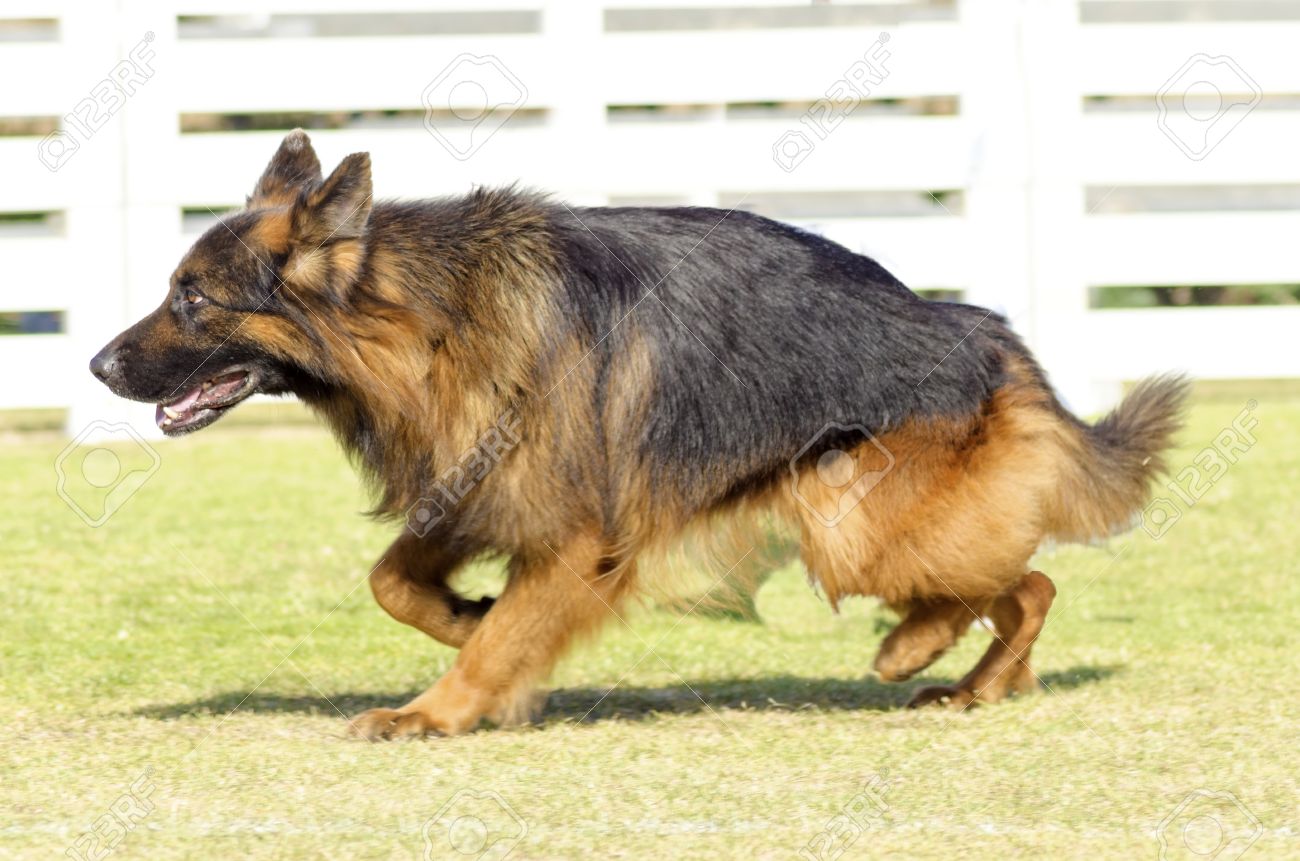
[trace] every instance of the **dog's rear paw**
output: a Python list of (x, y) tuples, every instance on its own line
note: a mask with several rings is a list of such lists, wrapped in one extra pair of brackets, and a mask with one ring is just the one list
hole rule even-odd
[(976, 695), (971, 691), (951, 685), (936, 685), (922, 687), (916, 690), (907, 703), (909, 710), (933, 705), (956, 709), (964, 709), (976, 701)]
[(438, 732), (424, 712), (381, 708), (376, 708), (365, 711), (353, 718), (348, 725), (348, 733), (352, 736), (372, 741), (419, 737)]

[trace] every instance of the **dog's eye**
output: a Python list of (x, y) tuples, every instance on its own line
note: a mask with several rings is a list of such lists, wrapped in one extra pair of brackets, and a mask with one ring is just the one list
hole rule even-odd
[(206, 301), (202, 295), (193, 290), (186, 290), (183, 295), (183, 298), (186, 303), (192, 306), (196, 306), (201, 304)]

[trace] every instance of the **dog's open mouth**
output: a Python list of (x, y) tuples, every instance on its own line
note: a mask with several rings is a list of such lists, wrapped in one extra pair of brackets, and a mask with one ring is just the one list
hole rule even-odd
[(156, 422), (166, 435), (177, 435), (193, 431), (212, 423), (226, 411), (253, 394), (256, 389), (257, 381), (253, 373), (243, 369), (230, 369), (187, 390), (177, 398), (167, 403), (158, 405), (156, 411)]

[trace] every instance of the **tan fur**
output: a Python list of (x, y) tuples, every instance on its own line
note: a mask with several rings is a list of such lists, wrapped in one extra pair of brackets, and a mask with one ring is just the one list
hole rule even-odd
[[(1021, 379), (999, 390), (983, 414), (961, 422), (912, 422), (877, 439), (893, 458), (893, 467), (837, 525), (829, 528), (790, 494), (783, 501), (784, 514), (800, 525), (804, 563), (833, 606), (847, 595), (874, 595), (891, 604), (951, 597), (954, 593), (975, 598), (994, 597), (1022, 576), (1031, 555), (1048, 535), (1044, 507), (1053, 492), (1067, 452), (1061, 445), (1060, 419), (1051, 412), (1042, 393)], [(800, 494), (823, 512), (834, 509), (841, 490), (826, 486), (808, 467), (799, 477)], [(882, 469), (886, 465), (878, 448), (865, 442), (852, 453), (862, 469)]]
[(557, 656), (564, 652), (575, 637), (593, 633), (600, 623), (614, 616), (625, 599), (627, 579), (600, 577), (604, 546), (595, 529), (551, 548), (549, 556), (518, 562), (502, 594), (465, 643), (452, 669), (427, 691), (399, 709), (373, 709), (354, 718), (351, 731), (369, 739), (428, 733), (454, 734), (474, 728), (484, 716), (505, 724), (525, 718), (528, 706), (536, 701), (531, 692), (535, 681), (549, 672)]
[(262, 207), (263, 215), (250, 233), (249, 244), (254, 247), (264, 248), (269, 252), (275, 254), (283, 253), (289, 249), (293, 238), (293, 225), (289, 205)]

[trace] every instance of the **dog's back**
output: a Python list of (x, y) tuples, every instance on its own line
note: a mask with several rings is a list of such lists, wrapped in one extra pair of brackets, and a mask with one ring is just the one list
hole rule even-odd
[[(653, 353), (646, 424), (631, 437), (659, 469), (659, 486), (696, 506), (706, 506), (780, 471), (830, 420), (882, 434), (917, 416), (964, 416), (976, 411), (1003, 381), (1000, 350), (978, 331), (966, 308), (922, 301), (875, 262), (817, 236), (747, 213), (708, 209), (587, 209), (557, 216), (575, 306), (586, 315), (593, 342), (614, 328)], [(621, 359), (616, 344), (605, 351), (604, 360), (617, 365)]]
[(1008, 401), (1017, 403), (1033, 433), (1034, 463), (1051, 454), (1033, 473), (1046, 483), (1028, 518), (1043, 537), (1086, 541), (1113, 532), (1132, 518), (1174, 429), (1184, 388), (1175, 381), (1142, 386), (1131, 402), (1094, 430), (1076, 419), (1056, 401), (1041, 370), (1003, 318), (979, 307), (922, 300), (874, 261), (815, 235), (747, 213), (708, 209), (628, 209), (562, 210), (554, 216), (569, 303), (598, 347), (591, 360), (616, 368), (628, 361), (620, 352), (636, 346), (644, 400), (639, 409), (608, 420), (635, 418), (613, 436), (612, 466), (635, 462), (655, 474), (649, 491), (669, 507), (695, 514), (788, 481), (792, 463), (797, 470), (846, 445), (906, 433), (941, 451), (957, 446), (968, 460), (980, 446), (998, 442), (995, 420)]

